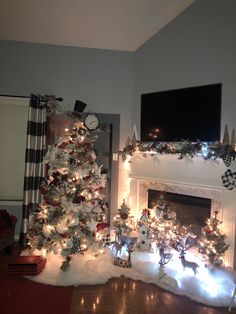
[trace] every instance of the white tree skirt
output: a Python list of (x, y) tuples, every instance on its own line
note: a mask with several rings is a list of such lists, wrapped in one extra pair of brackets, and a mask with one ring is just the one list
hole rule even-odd
[[(111, 249), (107, 247), (104, 253), (96, 257), (89, 251), (82, 255), (74, 255), (71, 260), (69, 268), (65, 271), (59, 270), (63, 260), (63, 256), (50, 254), (46, 256), (47, 262), (42, 272), (37, 276), (27, 276), (30, 280), (41, 283), (60, 286), (75, 286), (87, 284), (87, 285), (100, 284), (107, 282), (110, 278), (119, 277), (123, 275), (134, 280), (140, 280), (147, 283), (153, 283), (161, 287), (178, 295), (184, 295), (195, 301), (212, 306), (225, 307), (229, 307), (235, 287), (234, 279), (236, 278), (235, 272), (229, 268), (217, 268), (211, 267), (211, 269), (206, 268), (204, 261), (199, 260), (198, 255), (187, 251), (186, 259), (199, 263), (199, 271), (195, 276), (190, 268), (183, 271), (178, 252), (174, 253), (172, 260), (166, 265), (164, 269), (167, 275), (160, 279), (158, 275), (159, 273), (159, 255), (154, 253), (134, 251), (131, 258), (132, 264), (132, 268), (123, 268), (113, 265), (113, 253)], [(122, 258), (127, 259), (127, 253), (124, 249), (122, 252)], [(178, 286), (174, 288), (173, 281), (173, 277), (177, 282)], [(236, 307), (236, 297), (233, 301), (232, 307)], [(23, 251), (21, 255), (29, 255), (27, 251)], [(40, 251), (36, 251), (33, 255), (41, 255)], [(166, 281), (170, 276), (172, 279)]]

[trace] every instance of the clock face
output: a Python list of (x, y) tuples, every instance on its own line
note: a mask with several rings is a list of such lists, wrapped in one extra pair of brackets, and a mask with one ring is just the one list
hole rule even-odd
[(86, 117), (84, 122), (86, 127), (91, 130), (93, 130), (97, 128), (99, 124), (98, 118), (93, 114), (88, 114), (90, 115), (86, 115), (88, 116)]

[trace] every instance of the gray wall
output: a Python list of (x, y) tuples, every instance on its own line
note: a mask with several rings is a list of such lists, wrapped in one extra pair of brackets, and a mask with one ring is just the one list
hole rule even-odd
[(88, 104), (86, 111), (90, 111), (104, 113), (121, 114), (121, 145), (124, 144), (127, 135), (130, 131), (131, 109), (133, 98), (133, 54), (128, 52), (123, 52), (108, 50), (67, 47), (59, 46), (35, 44), (6, 41), (0, 41), (0, 94), (15, 95), (30, 95), (30, 93), (52, 94), (57, 96), (61, 96), (65, 99), (64, 104), (72, 109), (76, 99), (80, 99)]
[(135, 54), (135, 95), (133, 111), (137, 125), (139, 125), (140, 119), (140, 94), (145, 93), (178, 88), (222, 82), (222, 102), (223, 106), (222, 111), (222, 133), (226, 122), (229, 127), (229, 131), (236, 127), (236, 90), (235, 86), (236, 64), (236, 0), (196, 0), (194, 3), (139, 49)]

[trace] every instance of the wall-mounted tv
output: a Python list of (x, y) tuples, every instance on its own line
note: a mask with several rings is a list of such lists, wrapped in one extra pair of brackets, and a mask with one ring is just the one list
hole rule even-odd
[(208, 85), (191, 87), (172, 90), (167, 90), (144, 94), (141, 95), (141, 141), (181, 141), (183, 140), (208, 142), (220, 140), (221, 124), (221, 105), (222, 83)]

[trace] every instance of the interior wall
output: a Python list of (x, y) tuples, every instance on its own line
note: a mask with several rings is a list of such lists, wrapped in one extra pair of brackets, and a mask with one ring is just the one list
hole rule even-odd
[(197, 0), (181, 14), (147, 42), (139, 49), (135, 52), (135, 97), (134, 101), (133, 114), (135, 122), (139, 127), (140, 123), (140, 94), (145, 93), (194, 86), (216, 83), (222, 82), (222, 105), (221, 134), (223, 134), (224, 127), (227, 122), (230, 133), (236, 126), (236, 109), (235, 105), (236, 99), (235, 79), (236, 67), (235, 59), (236, 51), (236, 38), (235, 34), (236, 24), (236, 2), (233, 0)]
[(51, 94), (64, 98), (63, 106), (68, 109), (73, 109), (76, 98), (88, 104), (85, 110), (100, 113), (120, 114), (121, 118), (120, 123), (120, 142), (122, 147), (131, 128), (131, 110), (133, 98), (133, 53), (108, 50), (70, 47), (51, 45), (17, 42), (0, 40), (0, 67), (1, 71), (0, 82), (0, 95), (11, 95), (28, 96), (32, 93)]
[[(63, 105), (66, 109), (72, 110), (76, 99), (80, 100), (87, 103), (86, 112), (90, 111), (98, 113), (120, 114), (120, 128), (115, 128), (119, 133), (120, 140), (118, 149), (124, 146), (127, 136), (131, 130), (131, 115), (133, 96), (133, 53), (108, 50), (67, 47), (60, 46), (28, 43), (8, 41), (0, 40), (0, 67), (1, 71), (0, 80), (0, 95), (24, 96), (28, 96), (32, 93), (47, 94), (51, 94), (64, 98)], [(13, 204), (9, 203), (0, 204), (0, 208), (4, 208), (8, 209), (10, 213), (16, 215), (18, 219), (17, 228), (17, 236), (20, 228), (22, 208), (21, 204)], [(119, 181), (119, 185), (117, 194), (122, 195), (123, 183)], [(113, 207), (118, 208), (119, 201)]]

